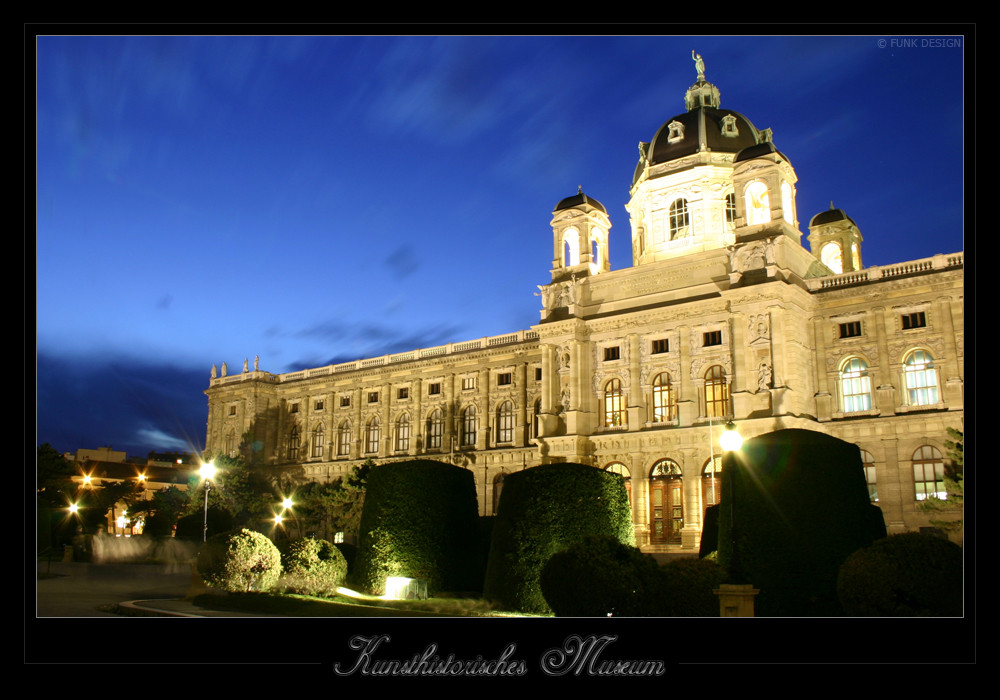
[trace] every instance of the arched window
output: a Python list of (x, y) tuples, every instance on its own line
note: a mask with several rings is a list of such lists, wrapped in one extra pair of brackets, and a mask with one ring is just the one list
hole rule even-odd
[(875, 460), (871, 453), (865, 450), (861, 450), (861, 456), (871, 503), (877, 504), (879, 499), (877, 489)]
[(944, 482), (945, 472), (945, 464), (941, 452), (932, 446), (924, 445), (917, 449), (913, 454), (912, 459), (916, 500), (920, 501), (929, 498), (947, 499), (947, 493)]
[(319, 424), (314, 429), (312, 435), (311, 456), (314, 458), (324, 458), (325, 436), (325, 429), (323, 425)]
[(435, 409), (429, 416), (427, 420), (427, 449), (440, 449), (442, 446), (443, 431), (444, 423), (441, 409)]
[(348, 456), (350, 452), (352, 438), (351, 429), (351, 425), (349, 420), (345, 420), (340, 425), (338, 429), (337, 448), (338, 455), (343, 456)]
[(229, 432), (226, 438), (225, 453), (231, 457), (235, 457), (238, 449), (238, 444), (235, 429)]
[(289, 435), (288, 444), (288, 455), (290, 460), (297, 460), (300, 446), (300, 435), (297, 426), (293, 427)]
[(867, 364), (861, 358), (853, 357), (845, 360), (841, 366), (840, 375), (840, 383), (843, 409), (844, 413), (872, 410), (871, 385)]
[(656, 376), (653, 383), (653, 403), (653, 422), (668, 422), (673, 420), (676, 416), (676, 401), (668, 373), (661, 373)]
[(625, 425), (625, 419), (624, 398), (621, 386), (621, 381), (617, 378), (609, 381), (605, 386), (604, 406), (605, 418), (604, 423), (605, 427), (619, 427)]
[(564, 262), (564, 266), (568, 267), (576, 265), (580, 263), (579, 234), (575, 228), (569, 228), (563, 233)]
[(630, 472), (626, 466), (620, 462), (615, 462), (608, 464), (604, 469), (609, 472), (618, 474), (624, 478), (626, 490), (628, 495), (630, 506), (632, 503), (631, 484), (630, 477)]
[(756, 181), (749, 184), (745, 191), (745, 206), (747, 222), (748, 225), (754, 225), (767, 223), (771, 220), (768, 187), (762, 182)]
[(784, 220), (788, 223), (794, 225), (792, 206), (792, 194), (791, 187), (788, 182), (783, 181), (781, 184), (781, 191), (783, 215)]
[(702, 470), (702, 492), (703, 514), (703, 523), (704, 521), (704, 512), (708, 507), (719, 503), (721, 499), (721, 488), (722, 458), (718, 455), (707, 460)]
[(380, 437), (380, 422), (378, 417), (375, 416), (371, 418), (366, 427), (365, 446), (366, 453), (371, 454), (379, 452)]
[(670, 459), (661, 459), (651, 468), (649, 481), (650, 497), (650, 513), (651, 543), (679, 543), (681, 539), (681, 531), (684, 525), (682, 480), (680, 466)]
[(600, 249), (599, 240), (596, 238), (591, 238), (591, 259), (592, 263), (596, 266), (600, 266)]
[(476, 409), (474, 405), (470, 405), (462, 412), (461, 446), (474, 446), (476, 443), (477, 421), (476, 414)]
[(497, 443), (509, 443), (513, 442), (514, 430), (514, 408), (512, 402), (508, 400), (502, 402), (497, 409), (496, 438)]
[(719, 364), (709, 368), (705, 376), (705, 403), (706, 417), (724, 417), (728, 415), (729, 399), (729, 392), (724, 370)]
[(821, 261), (836, 274), (840, 274), (844, 272), (843, 259), (843, 253), (840, 244), (835, 242), (829, 242), (822, 247), (821, 252)]
[(736, 220), (736, 197), (734, 192), (731, 192), (726, 195), (725, 202), (725, 212), (727, 225), (730, 230), (734, 228)]
[(670, 240), (687, 237), (691, 234), (688, 209), (686, 200), (682, 198), (676, 200), (670, 205), (668, 217)]
[(404, 413), (397, 418), (395, 429), (395, 451), (405, 451), (409, 449), (410, 433), (410, 423), (408, 414)]
[(915, 350), (908, 355), (904, 361), (904, 383), (907, 393), (908, 405), (932, 405), (938, 403), (938, 392), (936, 372), (934, 368), (932, 355), (924, 350)]

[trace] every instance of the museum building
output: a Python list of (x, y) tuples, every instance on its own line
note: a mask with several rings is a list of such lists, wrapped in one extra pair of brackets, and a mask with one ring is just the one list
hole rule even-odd
[(805, 248), (796, 207), (796, 175), (788, 158), (775, 147), (770, 129), (758, 130), (744, 114), (721, 107), (719, 90), (706, 80), (700, 62), (698, 79), (685, 93), (685, 111), (667, 120), (640, 150), (628, 201), (633, 266), (613, 271), (608, 264), (610, 218), (603, 204), (580, 191), (556, 204), (551, 221), (553, 249), (550, 283), (541, 286), (540, 322), (528, 330), (283, 374), (260, 371), (258, 361), (233, 374), (211, 368), (206, 452), (236, 454), (246, 439), (268, 464), (301, 467), (307, 480), (336, 480), (370, 457), (381, 463), (418, 457), (450, 461), (474, 472), (482, 515), (494, 515), (505, 474), (543, 463), (578, 462), (624, 475), (629, 490), (637, 542), (645, 552), (697, 551), (705, 508), (719, 500), (721, 462), (718, 438), (726, 421), (733, 419), (744, 439), (783, 428), (802, 428), (826, 433), (859, 445), (872, 501), (881, 507), (890, 534), (930, 526), (918, 503), (932, 494), (944, 497), (947, 428), (963, 429), (963, 253), (957, 252), (881, 267), (863, 267), (861, 229), (842, 209), (831, 208), (810, 218)]

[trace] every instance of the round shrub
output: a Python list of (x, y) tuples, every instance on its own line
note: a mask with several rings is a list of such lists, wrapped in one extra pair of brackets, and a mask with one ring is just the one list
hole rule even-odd
[(274, 587), (281, 575), (281, 556), (274, 544), (263, 534), (245, 528), (212, 536), (200, 548), (196, 562), (198, 572), (208, 584), (232, 592), (267, 591)]
[(571, 463), (562, 463), (536, 467), (506, 475), (494, 525), (483, 595), (508, 610), (544, 614), (552, 612), (540, 589), (539, 578), (543, 566), (555, 554), (579, 542), (587, 535), (607, 535), (626, 545), (635, 545), (632, 514), (622, 476), (586, 465)]
[(936, 536), (917, 533), (905, 533), (880, 540), (848, 557), (840, 569), (837, 585), (838, 595), (845, 613), (854, 616), (961, 616), (963, 611), (962, 566), (962, 550), (957, 544)]
[(667, 564), (661, 569), (663, 576), (662, 598), (666, 607), (665, 615), (679, 617), (718, 617), (720, 613), (719, 598), (714, 592), (724, 581), (726, 576), (725, 571), (712, 559), (685, 558), (675, 560)]
[(637, 548), (625, 545), (613, 537), (602, 535), (585, 535), (581, 541), (565, 550), (554, 554), (543, 566), (539, 577), (540, 587), (545, 600), (557, 617), (661, 616), (664, 612), (662, 594), (663, 578), (659, 566), (653, 557), (641, 553)]
[(351, 579), (361, 589), (377, 594), (384, 594), (386, 577), (399, 576), (425, 580), (430, 591), (481, 591), (483, 562), (479, 541), (478, 508), (474, 476), (470, 470), (431, 460), (410, 460), (380, 465), (371, 469), (367, 482), (365, 501), (360, 524), (360, 539)]
[(283, 542), (279, 548), (283, 572), (281, 578), (280, 586), (288, 592), (314, 596), (332, 596), (343, 582), (347, 572), (347, 562), (340, 550), (331, 543), (325, 540), (312, 538), (300, 538)]

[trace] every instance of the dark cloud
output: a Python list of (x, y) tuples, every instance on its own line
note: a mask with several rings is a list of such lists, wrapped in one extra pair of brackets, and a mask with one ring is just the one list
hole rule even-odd
[[(307, 357), (290, 363), (288, 371), (319, 367), (389, 354), (393, 354), (417, 349), (434, 347), (451, 342), (461, 342), (469, 339), (462, 336), (462, 326), (436, 326), (405, 335), (401, 329), (390, 326), (380, 326), (373, 324), (339, 325), (335, 321), (320, 327), (315, 327), (314, 332), (318, 333), (320, 328), (332, 334), (335, 326), (340, 334), (335, 354), (321, 357)], [(348, 347), (359, 348), (357, 353), (345, 352), (339, 349)]]
[(419, 263), (412, 247), (408, 243), (398, 247), (389, 254), (384, 260), (385, 265), (399, 278), (405, 278), (412, 274), (418, 268)]
[(206, 370), (120, 358), (80, 361), (73, 361), (40, 352), (37, 356), (37, 392), (36, 435), (38, 443), (48, 442), (60, 452), (109, 445), (130, 455), (144, 456), (153, 450), (185, 449), (200, 450), (204, 445), (207, 416), (207, 401), (203, 392), (208, 386), (209, 376)]

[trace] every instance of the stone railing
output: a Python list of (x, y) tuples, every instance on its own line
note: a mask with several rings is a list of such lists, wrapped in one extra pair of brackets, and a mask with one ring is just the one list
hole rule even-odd
[(211, 379), (210, 386), (216, 386), (222, 383), (255, 380), (274, 382), (286, 382), (343, 372), (382, 366), (469, 351), (533, 341), (538, 340), (538, 332), (530, 330), (523, 330), (517, 332), (421, 349), (363, 359), (278, 375), (260, 371), (249, 372)]
[(959, 252), (952, 254), (939, 254), (928, 258), (885, 266), (874, 266), (857, 271), (805, 280), (810, 290), (820, 290), (866, 283), (913, 274), (923, 273), (960, 267), (964, 266), (964, 253)]

